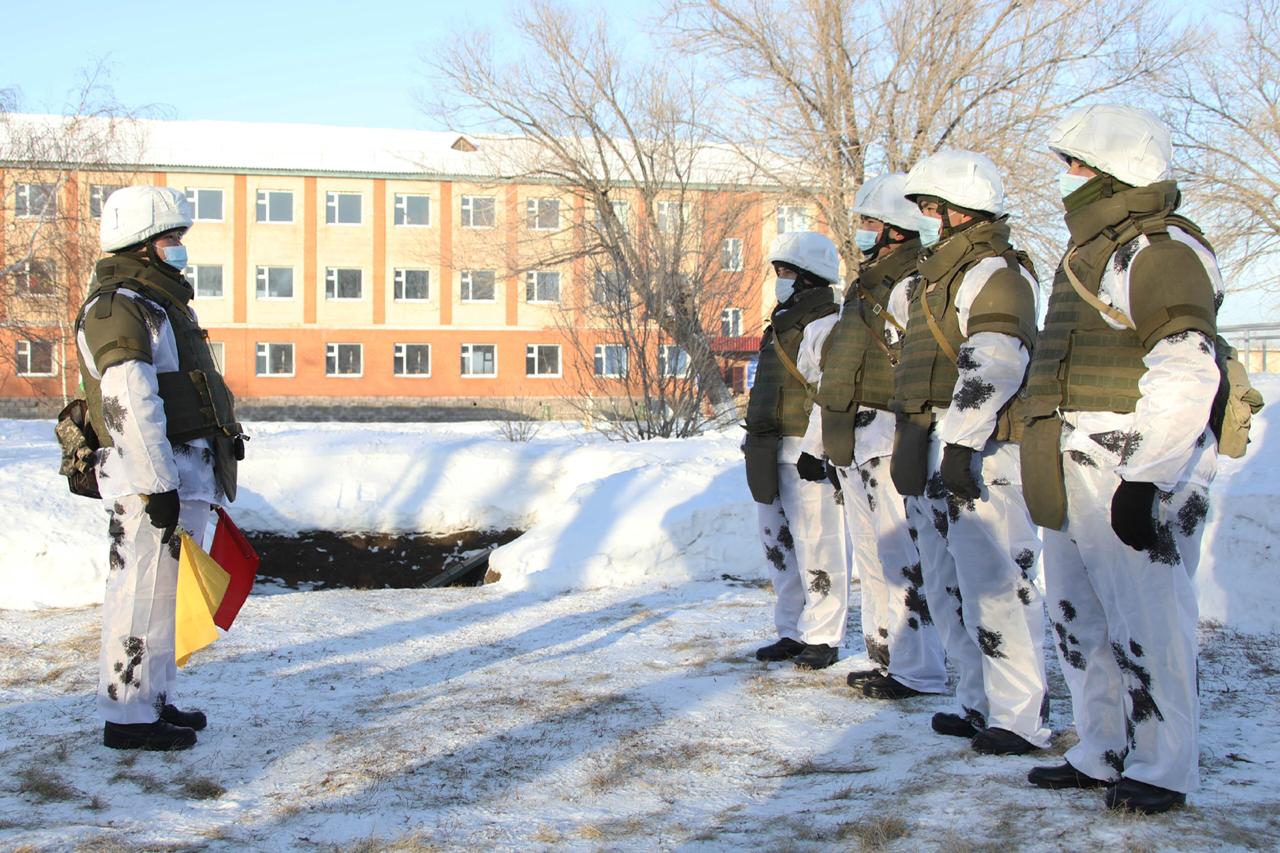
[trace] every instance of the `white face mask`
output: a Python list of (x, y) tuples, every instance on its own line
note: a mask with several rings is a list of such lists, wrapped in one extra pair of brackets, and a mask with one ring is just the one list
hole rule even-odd
[(941, 220), (927, 215), (920, 216), (919, 235), (922, 246), (927, 247), (933, 246), (940, 241), (942, 224)]
[(785, 278), (777, 278), (775, 282), (775, 295), (778, 303), (782, 304), (790, 300), (795, 291), (795, 279)]
[(1060, 173), (1058, 177), (1061, 195), (1064, 199), (1079, 189), (1090, 180), (1090, 177), (1083, 175), (1076, 175), (1069, 173)]

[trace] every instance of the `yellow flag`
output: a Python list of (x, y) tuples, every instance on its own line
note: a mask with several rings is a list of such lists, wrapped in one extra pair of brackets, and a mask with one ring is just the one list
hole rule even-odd
[(178, 572), (176, 614), (175, 651), (176, 662), (179, 667), (185, 666), (192, 653), (209, 645), (219, 637), (213, 618), (229, 585), (230, 575), (223, 569), (183, 530), (175, 533), (181, 537), (181, 544)]

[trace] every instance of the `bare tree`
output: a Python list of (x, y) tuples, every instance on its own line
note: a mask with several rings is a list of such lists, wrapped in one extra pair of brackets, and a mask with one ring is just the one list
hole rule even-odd
[(758, 199), (748, 190), (755, 171), (732, 151), (709, 140), (700, 114), (710, 95), (697, 81), (659, 60), (625, 62), (604, 14), (591, 18), (549, 2), (530, 3), (515, 24), (525, 49), (517, 62), (497, 64), (490, 39), (480, 36), (453, 39), (430, 58), (447, 101), (428, 106), (455, 121), (468, 116), (503, 134), (481, 142), (493, 172), (508, 181), (545, 182), (569, 198), (572, 211), (561, 238), (528, 240), (513, 263), (518, 270), (571, 266), (578, 287), (562, 297), (559, 323), (576, 356), (579, 394), (621, 438), (688, 435), (737, 412), (712, 345), (724, 307), (742, 303), (742, 272), (724, 268), (725, 240), (743, 238), (758, 215)]
[(1229, 9), (1231, 27), (1218, 35), (1212, 50), (1203, 51), (1169, 76), (1174, 99), (1171, 113), (1190, 186), (1190, 197), (1205, 226), (1210, 228), (1218, 253), (1241, 272), (1250, 271), (1256, 275), (1242, 277), (1255, 288), (1280, 294), (1280, 273), (1262, 266), (1280, 256), (1280, 3), (1275, 0), (1239, 0)]
[(14, 215), (3, 222), (0, 262), (0, 328), (5, 329), (5, 348), (0, 351), (0, 365), (17, 378), (21, 362), (45, 361), (58, 374), (63, 402), (69, 400), (73, 383), (70, 367), (74, 362), (74, 317), (87, 292), (98, 253), (98, 210), (109, 190), (134, 182), (132, 166), (139, 160), (143, 138), (134, 114), (117, 103), (105, 81), (105, 69), (100, 63), (88, 71), (63, 116), (19, 114), (16, 93), (0, 99), (0, 175), (7, 198), (12, 199)]
[(850, 205), (864, 179), (884, 171), (902, 171), (940, 148), (968, 148), (988, 154), (1003, 170), (1013, 218), (1021, 227), (1022, 243), (1042, 260), (1056, 259), (1061, 230), (1061, 210), (1048, 159), (1040, 156), (1049, 124), (1074, 105), (1110, 94), (1125, 100), (1144, 96), (1142, 86), (1183, 59), (1191, 43), (1154, 0), (787, 0), (673, 0), (664, 22), (686, 52), (717, 61), (723, 90), (735, 94), (737, 119), (724, 126), (757, 128), (751, 146), (740, 146), (745, 157), (762, 147), (799, 166), (776, 169), (763, 159), (757, 163), (769, 178), (816, 205), (831, 228), (850, 270), (858, 263)]

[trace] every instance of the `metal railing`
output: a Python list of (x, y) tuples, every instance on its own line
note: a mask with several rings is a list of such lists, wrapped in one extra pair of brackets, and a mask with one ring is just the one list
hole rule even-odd
[(1259, 323), (1222, 326), (1217, 331), (1237, 349), (1240, 360), (1250, 372), (1280, 372), (1280, 323)]

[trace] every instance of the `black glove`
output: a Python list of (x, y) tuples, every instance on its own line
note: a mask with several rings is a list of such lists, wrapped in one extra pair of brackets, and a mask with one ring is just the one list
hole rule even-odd
[(944, 449), (940, 472), (945, 486), (955, 496), (964, 500), (977, 500), (980, 496), (980, 487), (972, 472), (972, 459), (975, 451), (970, 448), (953, 444), (947, 444)]
[(828, 458), (825, 462), (825, 470), (826, 476), (836, 491), (841, 491), (842, 487), (838, 475), (836, 466)]
[(1144, 551), (1156, 545), (1155, 519), (1153, 510), (1156, 493), (1155, 483), (1122, 481), (1114, 493), (1111, 504), (1111, 525), (1118, 538), (1125, 544), (1138, 551)]
[(180, 508), (180, 502), (177, 490), (171, 490), (163, 493), (145, 496), (145, 510), (153, 527), (163, 530), (162, 544), (168, 544), (178, 524)]
[(813, 482), (819, 482), (825, 480), (827, 476), (823, 461), (807, 453), (801, 453), (796, 463), (796, 467), (799, 475), (802, 480)]

